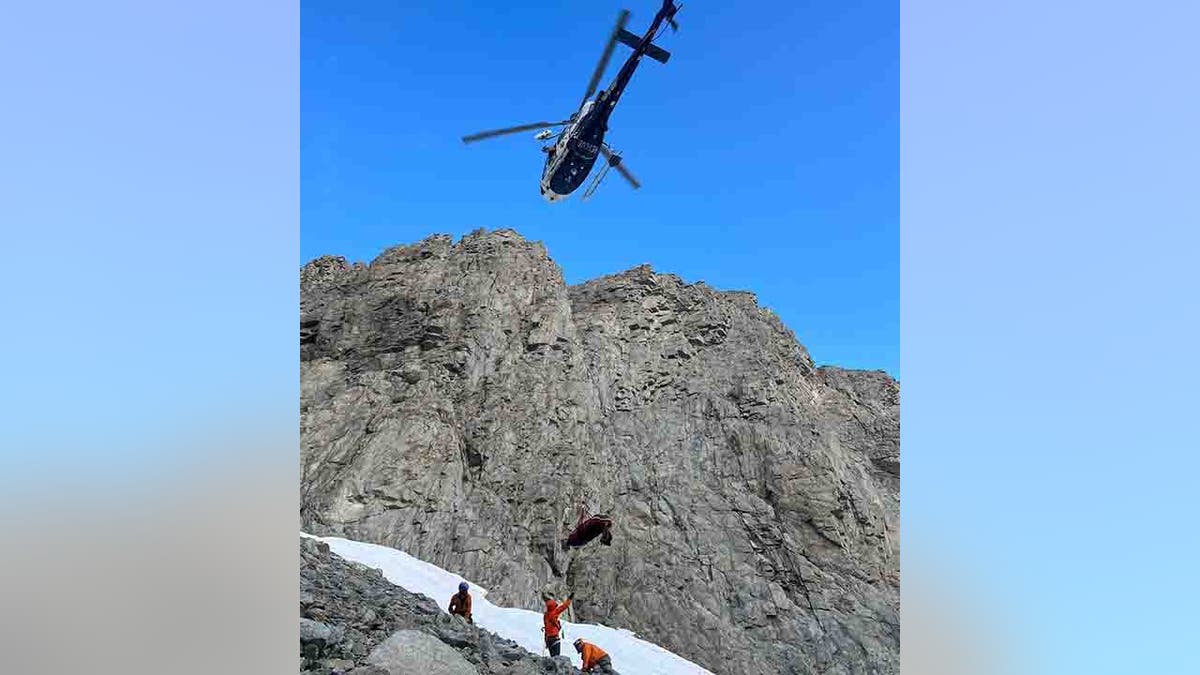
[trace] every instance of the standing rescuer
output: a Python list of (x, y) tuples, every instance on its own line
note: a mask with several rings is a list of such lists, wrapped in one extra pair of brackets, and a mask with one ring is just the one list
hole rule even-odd
[(465, 582), (459, 583), (458, 592), (451, 597), (448, 610), (451, 615), (456, 615), (464, 617), (468, 623), (473, 623), (471, 610), (472, 600), (468, 590), (468, 584)]
[(608, 654), (598, 647), (581, 639), (576, 639), (574, 643), (575, 650), (580, 653), (583, 663), (582, 670), (586, 672), (605, 673), (612, 673), (612, 664), (611, 659)]
[(546, 647), (552, 657), (560, 655), (561, 641), (561, 624), (559, 617), (570, 605), (575, 593), (571, 592), (563, 603), (558, 603), (548, 594), (542, 594), (545, 601), (544, 628)]

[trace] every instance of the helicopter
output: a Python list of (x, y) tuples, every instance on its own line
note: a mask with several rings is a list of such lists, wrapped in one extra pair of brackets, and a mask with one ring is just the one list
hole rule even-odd
[[(644, 55), (665, 65), (671, 54), (653, 43), (662, 30), (664, 22), (674, 30), (679, 30), (674, 17), (681, 7), (670, 0), (664, 0), (648, 30), (640, 37), (625, 28), (630, 12), (622, 10), (586, 90), (578, 110), (567, 119), (556, 122), (538, 122), (482, 132), (463, 137), (465, 143), (537, 129), (543, 129), (533, 137), (540, 142), (556, 136), (554, 129), (560, 129), (553, 143), (542, 148), (546, 158), (540, 183), (541, 195), (551, 203), (564, 200), (585, 182), (600, 154), (607, 160), (582, 196), (585, 201), (594, 193), (610, 168), (614, 168), (635, 190), (642, 186), (624, 165), (620, 154), (604, 141), (609, 118)], [(595, 92), (618, 42), (634, 49), (607, 89)]]

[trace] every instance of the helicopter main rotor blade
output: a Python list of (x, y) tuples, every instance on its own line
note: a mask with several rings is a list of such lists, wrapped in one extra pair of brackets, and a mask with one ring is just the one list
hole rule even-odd
[(634, 177), (624, 165), (623, 163), (618, 163), (614, 167), (624, 179), (628, 181), (634, 189), (639, 189), (641, 186), (640, 182)]
[(611, 58), (620, 34), (625, 26), (630, 14), (629, 10), (621, 10), (616, 24), (602, 54), (601, 58), (590, 80), (586, 91), (580, 104), (580, 107), (594, 94)]
[(560, 126), (568, 123), (569, 119), (564, 121), (552, 122), (544, 121), (505, 128), (481, 132), (463, 137), (462, 140), (465, 143), (470, 143), (489, 138), (521, 132), (535, 129)]
[(622, 177), (629, 182), (634, 189), (638, 189), (642, 186), (639, 182), (624, 165), (623, 160), (620, 156), (613, 154), (606, 146), (601, 146), (600, 150), (613, 168), (615, 168)]

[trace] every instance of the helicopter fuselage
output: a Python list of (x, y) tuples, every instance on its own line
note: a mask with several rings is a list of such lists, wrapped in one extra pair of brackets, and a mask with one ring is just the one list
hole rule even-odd
[(579, 187), (590, 173), (603, 145), (610, 108), (603, 93), (597, 99), (586, 102), (576, 115), (574, 121), (563, 129), (553, 146), (547, 149), (547, 155), (540, 186), (542, 195), (551, 203), (565, 198)]

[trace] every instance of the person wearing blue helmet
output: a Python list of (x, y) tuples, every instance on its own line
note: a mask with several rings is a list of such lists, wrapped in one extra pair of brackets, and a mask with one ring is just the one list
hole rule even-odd
[(472, 604), (472, 600), (468, 591), (469, 587), (466, 581), (459, 583), (458, 592), (451, 597), (448, 610), (451, 615), (455, 615), (462, 616), (469, 623), (473, 623), (472, 612), (471, 608)]

